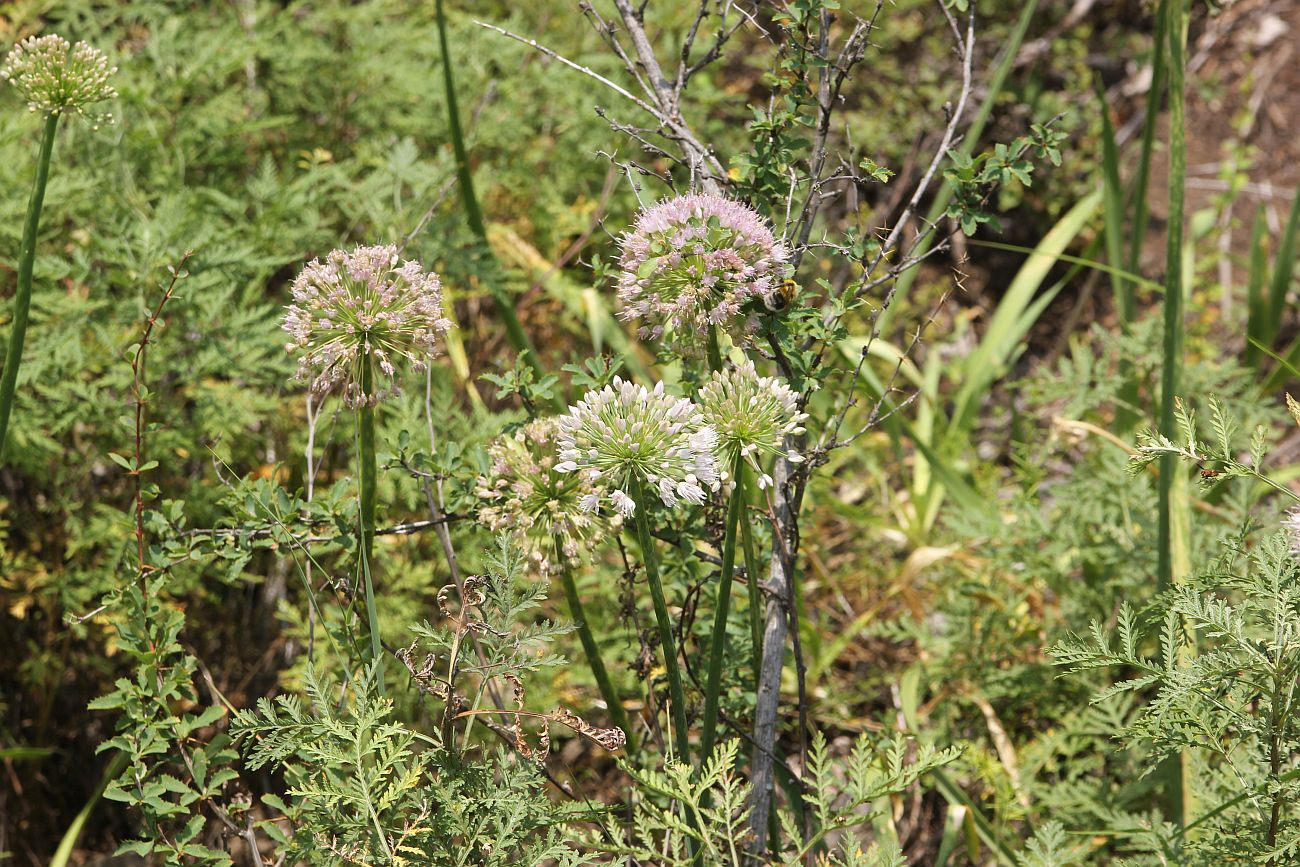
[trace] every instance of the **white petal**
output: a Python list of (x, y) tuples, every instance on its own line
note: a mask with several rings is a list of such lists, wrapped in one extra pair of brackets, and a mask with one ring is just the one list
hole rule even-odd
[(616, 490), (610, 495), (616, 507), (623, 515), (630, 516), (635, 513), (636, 508), (636, 504), (634, 500), (624, 492), (620, 490)]

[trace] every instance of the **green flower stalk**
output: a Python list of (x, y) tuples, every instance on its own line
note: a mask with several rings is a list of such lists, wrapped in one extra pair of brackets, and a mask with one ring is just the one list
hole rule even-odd
[[(611, 386), (589, 393), (561, 419), (560, 458), (556, 471), (579, 474), (609, 491), (608, 499), (624, 517), (633, 517), (654, 609), (668, 678), (674, 738), (678, 762), (689, 763), (689, 737), (684, 696), (674, 633), (660, 576), (648, 515), (651, 496), (657, 496), (667, 508), (683, 501), (699, 505), (705, 500), (705, 487), (717, 489), (719, 481), (715, 457), (716, 435), (691, 401), (666, 394), (661, 381), (652, 390), (615, 378)], [(604, 497), (595, 492), (583, 500), (584, 509), (596, 510)]]
[(293, 304), (288, 307), (283, 326), (292, 338), (286, 349), (300, 354), (298, 377), (318, 394), (340, 393), (346, 405), (357, 409), (361, 539), (360, 568), (365, 581), (366, 606), (370, 625), (372, 658), (383, 659), (371, 575), (378, 470), (375, 443), (375, 410), (381, 399), (398, 392), (396, 364), (404, 361), (421, 371), (438, 352), (440, 339), (452, 325), (443, 315), (440, 281), (436, 274), (425, 272), (417, 261), (400, 261), (396, 246), (360, 246), (349, 252), (334, 250), (323, 260), (312, 260), (292, 285)]
[(115, 71), (102, 53), (81, 41), (72, 47), (63, 37), (52, 35), (25, 39), (15, 47), (0, 70), (0, 78), (10, 82), (22, 95), (31, 111), (44, 113), (45, 120), (37, 162), (37, 170), (27, 210), (21, 247), (11, 332), (0, 382), (0, 453), (4, 448), (16, 390), (17, 376), (22, 357), (31, 304), (36, 241), (48, 178), (54, 141), (60, 116), (69, 113), (90, 117), (96, 123), (101, 117), (87, 114), (87, 107), (118, 95), (109, 80)]
[[(798, 410), (798, 397), (781, 379), (759, 376), (752, 362), (746, 359), (742, 364), (712, 374), (701, 388), (695, 402), (705, 422), (717, 435), (716, 453), (729, 469), (730, 490), (705, 692), (705, 701), (700, 759), (702, 765), (709, 760), (715, 742), (721, 690), (721, 678), (738, 535), (745, 540), (747, 568), (753, 568), (752, 542), (745, 514), (748, 470), (755, 472), (760, 490), (773, 484), (759, 458), (782, 456), (795, 463), (803, 458), (785, 446), (788, 437), (803, 433), (806, 415)], [(755, 571), (750, 574), (750, 608), (751, 630), (756, 627)]]

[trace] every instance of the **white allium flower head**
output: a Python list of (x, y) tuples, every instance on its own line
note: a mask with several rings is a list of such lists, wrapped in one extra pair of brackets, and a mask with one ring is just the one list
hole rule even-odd
[[(589, 392), (560, 419), (560, 461), (556, 471), (580, 474), (609, 490), (609, 499), (623, 516), (633, 515), (638, 505), (631, 494), (639, 487), (671, 507), (683, 500), (696, 505), (704, 503), (706, 488), (716, 490), (720, 482), (714, 453), (718, 437), (690, 400), (665, 394), (662, 381), (651, 390), (616, 377), (610, 386)], [(589, 499), (585, 505), (594, 509), (601, 498)]]
[[(360, 246), (349, 252), (334, 250), (323, 260), (313, 260), (300, 274), (292, 286), (293, 303), (288, 307), (283, 326), (292, 338), (286, 348), (301, 353), (298, 375), (317, 395), (339, 390), (348, 406), (372, 405), (396, 390), (396, 365), (404, 360), (420, 371), (438, 352), (440, 338), (452, 325), (443, 315), (440, 279), (413, 260), (400, 262), (396, 246)], [(371, 375), (370, 394), (363, 393), (362, 382), (367, 366)]]
[(761, 456), (783, 456), (792, 462), (802, 462), (801, 454), (785, 447), (787, 436), (802, 434), (807, 415), (798, 410), (798, 396), (782, 379), (759, 376), (751, 360), (746, 359), (743, 363), (712, 373), (697, 395), (696, 403), (706, 422), (717, 432), (719, 458), (724, 462), (724, 469), (729, 472), (738, 458), (743, 458), (757, 473), (760, 488), (766, 488), (772, 481), (759, 462)]
[(491, 465), (489, 471), (478, 479), (475, 492), (480, 502), (476, 520), (493, 532), (510, 531), (515, 533), (524, 548), (543, 574), (549, 574), (555, 566), (555, 542), (558, 537), (565, 559), (576, 561), (597, 542), (609, 525), (608, 521), (594, 513), (601, 492), (588, 476), (577, 473), (563, 473), (557, 470), (560, 426), (558, 417), (533, 421), (497, 438), (487, 447)]
[(115, 98), (118, 93), (110, 83), (111, 76), (116, 72), (102, 52), (81, 41), (72, 46), (60, 35), (24, 38), (9, 54), (0, 72), (0, 77), (12, 83), (26, 101), (30, 110), (51, 113), (71, 112), (85, 114), (85, 108), (94, 103)]
[(743, 322), (743, 309), (750, 300), (763, 300), (781, 285), (790, 253), (775, 237), (762, 216), (744, 204), (717, 195), (687, 194), (663, 201), (640, 212), (632, 231), (622, 238), (618, 295), (622, 303), (621, 318), (641, 320), (640, 335), (657, 339), (669, 332), (681, 346), (695, 346), (712, 325), (735, 332), (735, 326)]

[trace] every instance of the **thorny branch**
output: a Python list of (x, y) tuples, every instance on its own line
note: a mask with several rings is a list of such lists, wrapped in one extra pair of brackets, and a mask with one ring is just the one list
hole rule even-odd
[[(718, 192), (728, 181), (726, 170), (710, 147), (701, 142), (681, 114), (682, 95), (693, 76), (721, 56), (722, 50), (736, 32), (747, 24), (757, 27), (753, 14), (731, 1), (701, 0), (695, 19), (679, 49), (676, 74), (670, 79), (665, 73), (646, 31), (643, 6), (637, 6), (627, 0), (613, 0), (620, 23), (608, 21), (588, 2), (579, 5), (596, 31), (623, 64), (628, 74), (644, 94), (640, 97), (616, 82), (532, 39), (481, 21), (474, 23), (521, 43), (594, 80), (651, 116), (657, 125), (651, 128), (641, 128), (609, 118), (603, 109), (597, 111), (614, 129), (633, 138), (651, 153), (684, 165), (706, 191)], [(718, 18), (717, 29), (710, 45), (697, 59), (691, 60), (692, 50), (706, 20), (711, 17)], [(659, 136), (676, 145), (681, 151), (680, 158), (651, 143), (648, 136)], [(619, 38), (621, 32), (631, 44), (632, 54), (628, 53)]]

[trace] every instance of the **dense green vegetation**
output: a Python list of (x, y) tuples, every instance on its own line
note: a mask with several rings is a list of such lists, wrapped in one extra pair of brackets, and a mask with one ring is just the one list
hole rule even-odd
[(1082, 865), (1300, 863), (1300, 461), (1295, 279), (1300, 217), (1288, 47), (1300, 25), (1295, 2), (1068, 4), (900, 0), (496, 2), (70, 2), (15, 5), (0, 27), (7, 81), (0, 88), (0, 342), (0, 762), (0, 859), (22, 864), (195, 864)]

